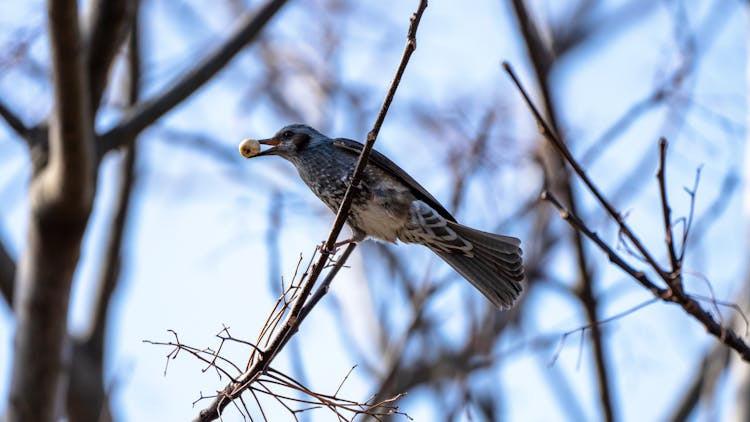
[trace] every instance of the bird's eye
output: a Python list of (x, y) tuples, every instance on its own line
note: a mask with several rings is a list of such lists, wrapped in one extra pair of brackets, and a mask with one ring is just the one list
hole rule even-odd
[(293, 136), (293, 132), (288, 130), (282, 133), (282, 138), (286, 138), (287, 139), (292, 137)]

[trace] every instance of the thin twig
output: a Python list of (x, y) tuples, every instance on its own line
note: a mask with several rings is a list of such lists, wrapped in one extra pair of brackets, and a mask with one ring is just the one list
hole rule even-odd
[[(720, 324), (691, 297), (682, 290), (658, 288), (642, 271), (638, 271), (628, 264), (608, 245), (604, 242), (583, 223), (578, 216), (571, 214), (550, 192), (542, 192), (542, 199), (550, 201), (558, 210), (562, 218), (595, 243), (600, 249), (606, 253), (610, 261), (626, 272), (654, 294), (654, 296), (658, 297), (665, 301), (677, 303), (689, 314), (705, 326), (707, 331), (720, 341), (740, 354), (743, 360), (750, 362), (750, 347), (731, 329)], [(664, 273), (658, 273), (662, 278)]]
[(4, 102), (0, 100), (0, 116), (5, 120), (9, 127), (15, 131), (18, 136), (25, 139), (29, 133), (29, 129), (22, 121)]
[(689, 234), (691, 230), (695, 212), (695, 202), (697, 189), (700, 182), (700, 179), (702, 167), (697, 167), (694, 183), (692, 189), (683, 188), (690, 197), (690, 201), (688, 217), (684, 224), (684, 228), (679, 256), (678, 258), (680, 262), (683, 261), (685, 253)]
[(549, 365), (554, 365), (562, 350), (567, 337), (575, 333), (580, 332), (582, 337), (586, 331), (591, 329), (596, 326), (600, 327), (605, 324), (633, 313), (645, 307), (657, 302), (660, 298), (652, 298), (631, 308), (601, 320), (586, 324), (577, 328), (563, 333), (560, 339), (557, 347), (550, 360)]
[(626, 236), (633, 244), (652, 267), (656, 269), (660, 269), (659, 265), (650, 253), (626, 224), (622, 215), (607, 200), (573, 156), (568, 148), (546, 122), (534, 104), (509, 63), (504, 62), (503, 67), (509, 75), (518, 89), (535, 118), (539, 126), (542, 135), (549, 140), (576, 173), (586, 186), (608, 213), (618, 224), (620, 228)]
[(357, 366), (358, 365), (353, 365), (342, 380), (338, 387), (333, 395), (334, 398), (337, 397), (339, 393), (345, 382), (346, 382), (353, 371)]
[(671, 209), (668, 202), (666, 183), (666, 154), (668, 145), (665, 138), (661, 138), (659, 142), (659, 165), (656, 176), (658, 180), (660, 194), (665, 235), (665, 241), (671, 265), (672, 271), (669, 278), (674, 278), (677, 283), (681, 282), (680, 272), (681, 264), (681, 260), (678, 260), (673, 241), (673, 233), (671, 219)]
[(591, 240), (607, 255), (608, 259), (642, 284), (646, 288), (652, 292), (655, 296), (662, 297), (666, 294), (666, 290), (659, 287), (655, 284), (642, 272), (637, 270), (631, 266), (622, 258), (594, 232), (592, 232), (578, 216), (569, 212), (551, 192), (543, 191), (540, 199), (548, 201), (557, 209), (561, 217), (566, 221), (575, 229), (582, 233)]
[(264, 5), (253, 11), (248, 13), (241, 19), (237, 29), (233, 33), (220, 47), (210, 53), (193, 68), (188, 71), (161, 94), (142, 103), (130, 113), (115, 127), (102, 136), (98, 152), (100, 156), (112, 149), (132, 140), (134, 136), (160, 118), (191, 95), (208, 81), (232, 59), (244, 46), (253, 41), (271, 19), (288, 0), (269, 0)]
[(0, 296), (3, 297), (9, 308), (13, 309), (13, 301), (16, 270), (16, 264), (14, 260), (10, 255), (5, 247), (4, 243), (0, 239)]
[[(526, 47), (542, 96), (542, 102), (550, 123), (551, 132), (559, 133), (558, 118), (550, 82), (553, 69), (564, 50), (550, 49), (539, 26), (532, 17), (526, 2), (519, 0), (513, 0), (512, 3)], [(579, 280), (576, 293), (586, 313), (588, 321), (593, 323), (599, 319), (599, 305), (594, 291), (595, 278), (593, 272), (595, 268), (590, 265), (583, 237), (578, 231), (571, 232), (575, 252), (579, 276)], [(607, 356), (601, 334), (595, 325), (591, 331), (591, 341), (603, 419), (608, 422), (615, 421), (615, 397), (612, 392), (611, 375), (608, 370)], [(576, 191), (573, 187), (571, 177), (565, 166), (564, 160), (551, 155), (552, 172), (560, 175), (560, 179), (553, 182), (560, 187), (563, 195), (572, 213), (577, 213), (578, 204)], [(584, 33), (579, 38), (558, 32), (553, 35), (555, 46), (559, 42), (566, 45), (565, 49), (569, 49), (584, 41)], [(582, 6), (581, 12), (587, 8)]]

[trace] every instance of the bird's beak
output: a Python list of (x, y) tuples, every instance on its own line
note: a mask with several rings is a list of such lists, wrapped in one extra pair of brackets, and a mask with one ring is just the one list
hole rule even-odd
[[(240, 153), (246, 158), (260, 157), (262, 155), (275, 155), (279, 153), (279, 149), (277, 148), (282, 142), (275, 138), (271, 138), (269, 139), (262, 139), (258, 141), (251, 140), (243, 142), (240, 146)], [(270, 145), (271, 147), (264, 151), (256, 152), (259, 148), (258, 144), (265, 145)], [(245, 142), (257, 142), (256, 146), (252, 147), (248, 145), (246, 146)]]
[(272, 147), (255, 155), (255, 157), (259, 156), (268, 155), (276, 155), (279, 151), (277, 147), (282, 143), (278, 139), (274, 138), (268, 138), (270, 139), (259, 140), (258, 143), (262, 145), (268, 145)]

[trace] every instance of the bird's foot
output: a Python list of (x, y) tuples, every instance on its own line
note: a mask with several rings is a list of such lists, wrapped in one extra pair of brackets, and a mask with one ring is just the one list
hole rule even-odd
[(354, 238), (350, 238), (339, 242), (336, 242), (333, 247), (334, 250), (336, 250), (342, 246), (343, 246), (347, 245), (351, 243), (355, 243), (358, 241)]
[(357, 242), (357, 240), (353, 238), (349, 238), (335, 243), (334, 244), (331, 249), (326, 249), (326, 241), (322, 241), (320, 245), (316, 246), (316, 250), (322, 253), (326, 251), (329, 255), (333, 255), (337, 253), (338, 249), (342, 246), (348, 245), (348, 244)]
[(327, 251), (330, 255), (331, 254), (335, 252), (335, 244), (333, 250), (327, 250), (325, 246), (326, 245), (326, 241), (324, 239), (320, 244), (316, 246), (316, 251), (321, 252)]

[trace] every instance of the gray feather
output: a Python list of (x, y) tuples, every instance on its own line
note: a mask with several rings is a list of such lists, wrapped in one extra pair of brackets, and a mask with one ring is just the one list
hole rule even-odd
[(449, 226), (470, 243), (474, 245), (473, 253), (469, 255), (458, 252), (445, 252), (434, 248), (430, 248), (447, 263), (465, 278), (497, 307), (503, 309), (510, 308), (514, 303), (522, 291), (522, 281), (524, 277), (521, 255), (520, 240), (512, 237), (498, 235), (477, 230), (455, 223), (449, 223)]

